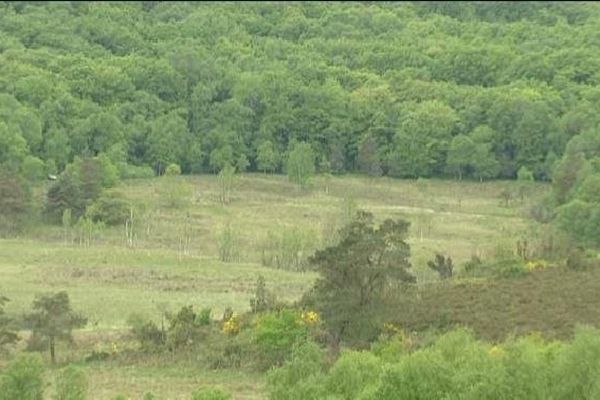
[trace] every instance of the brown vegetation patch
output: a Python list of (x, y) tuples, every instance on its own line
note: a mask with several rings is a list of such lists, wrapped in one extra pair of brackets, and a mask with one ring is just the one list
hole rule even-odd
[(436, 285), (410, 290), (403, 295), (399, 305), (401, 311), (396, 317), (396, 322), (409, 331), (422, 331), (432, 328), (445, 328), (455, 325), (466, 326), (474, 330), (477, 335), (487, 340), (501, 340), (512, 334), (518, 335), (534, 332), (543, 332), (545, 337), (563, 339), (570, 338), (577, 324), (600, 326), (600, 270), (577, 272), (553, 268), (548, 270), (536, 271), (522, 278), (510, 278), (481, 282), (458, 282)]

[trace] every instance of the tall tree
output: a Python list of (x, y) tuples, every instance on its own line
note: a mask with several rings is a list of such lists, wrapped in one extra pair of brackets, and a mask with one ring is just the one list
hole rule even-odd
[(446, 155), (458, 117), (453, 109), (439, 101), (426, 101), (415, 106), (406, 116), (400, 126), (394, 140), (391, 168), (394, 175), (405, 177), (412, 177), (431, 176), (442, 171)]
[(461, 180), (464, 174), (469, 172), (469, 169), (472, 165), (473, 156), (476, 150), (476, 146), (470, 137), (461, 134), (454, 137), (451, 142), (448, 152), (447, 161), (446, 161), (449, 171), (458, 175), (458, 179)]
[(372, 136), (368, 136), (359, 144), (358, 159), (358, 163), (360, 171), (371, 176), (381, 176), (383, 172), (382, 170), (380, 158), (378, 152), (378, 148), (377, 143)]
[(356, 218), (348, 225), (340, 230), (340, 240), (338, 244), (316, 252), (310, 261), (320, 276), (305, 301), (313, 304), (322, 315), (335, 348), (342, 340), (355, 343), (371, 339), (376, 332), (376, 322), (378, 313), (384, 308), (383, 301), (388, 284), (395, 282), (413, 282), (417, 281), (410, 273), (410, 247), (407, 242), (409, 223), (403, 220), (385, 220), (379, 227), (375, 228), (373, 215), (367, 212), (358, 212)]
[(31, 191), (25, 180), (20, 177), (17, 173), (10, 173), (7, 171), (0, 170), (0, 209), (2, 212), (0, 215), (0, 230), (7, 232), (11, 232), (20, 228), (30, 213), (32, 208), (32, 198)]
[(309, 180), (315, 173), (315, 155), (310, 144), (302, 142), (294, 145), (294, 146), (288, 157), (286, 168), (289, 179), (303, 188), (308, 184)]
[(35, 347), (39, 346), (47, 348), (49, 350), (52, 363), (54, 363), (56, 358), (56, 345), (57, 341), (72, 341), (72, 330), (83, 327), (87, 322), (86, 318), (76, 313), (72, 310), (68, 294), (64, 290), (58, 293), (41, 295), (37, 295), (32, 305), (33, 311), (24, 317), (33, 332), (29, 343)]
[(277, 163), (277, 158), (272, 142), (267, 140), (263, 142), (258, 146), (257, 151), (257, 167), (265, 173), (268, 171), (274, 171), (276, 167)]

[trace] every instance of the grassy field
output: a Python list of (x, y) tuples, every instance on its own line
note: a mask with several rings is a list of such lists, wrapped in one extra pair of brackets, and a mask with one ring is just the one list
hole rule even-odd
[[(65, 231), (60, 227), (37, 226), (22, 237), (0, 240), (0, 293), (10, 298), (6, 311), (17, 313), (25, 312), (38, 292), (67, 290), (75, 307), (91, 318), (87, 328), (76, 336), (82, 348), (67, 354), (66, 359), (76, 360), (83, 351), (124, 332), (128, 315), (134, 311), (157, 319), (162, 310), (175, 310), (184, 305), (213, 308), (213, 318), (219, 318), (227, 306), (241, 312), (247, 310), (257, 276), (264, 275), (268, 285), (281, 299), (292, 301), (299, 298), (314, 280), (315, 274), (264, 267), (261, 262), (261, 250), (268, 241), (269, 233), (295, 230), (302, 233), (305, 242), (302, 257), (323, 246), (343, 218), (344, 206), (352, 200), (357, 207), (373, 212), (377, 219), (402, 217), (411, 221), (411, 261), (419, 282), (435, 282), (436, 276), (425, 267), (436, 251), (448, 253), (458, 266), (475, 254), (490, 255), (502, 248), (512, 248), (516, 240), (530, 229), (530, 222), (523, 215), (528, 206), (549, 191), (548, 185), (532, 184), (524, 202), (517, 198), (506, 205), (499, 195), (506, 187), (516, 191), (516, 183), (500, 182), (486, 183), (428, 180), (404, 181), (385, 178), (347, 177), (315, 178), (309, 191), (301, 191), (281, 176), (247, 174), (236, 181), (230, 205), (222, 206), (219, 200), (219, 185), (216, 176), (171, 177), (123, 182), (118, 189), (136, 205), (134, 248), (127, 247), (123, 227), (108, 228), (99, 233), (88, 248), (65, 242)], [(85, 365), (93, 387), (89, 398), (106, 399), (120, 392), (137, 399), (146, 391), (153, 391), (161, 398), (187, 398), (194, 388), (212, 383), (225, 387), (239, 399), (259, 398), (263, 378), (236, 372), (213, 372), (196, 365), (154, 365), (147, 361)], [(219, 237), (227, 224), (234, 233), (239, 262), (219, 262)], [(184, 200), (175, 208), (164, 205), (170, 191)]]

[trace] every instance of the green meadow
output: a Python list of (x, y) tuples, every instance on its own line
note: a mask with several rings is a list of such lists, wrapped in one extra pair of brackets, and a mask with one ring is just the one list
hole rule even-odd
[[(128, 332), (127, 318), (134, 312), (159, 321), (163, 311), (173, 311), (190, 304), (197, 308), (211, 307), (214, 320), (229, 306), (239, 313), (247, 311), (257, 277), (263, 275), (269, 288), (282, 300), (293, 303), (310, 287), (316, 276), (313, 272), (291, 270), (263, 265), (262, 254), (270, 233), (297, 232), (303, 238), (299, 258), (306, 258), (315, 250), (325, 246), (346, 213), (361, 209), (371, 211), (378, 218), (405, 218), (411, 222), (410, 237), (412, 269), (421, 285), (436, 282), (438, 278), (425, 264), (438, 251), (453, 257), (457, 270), (473, 255), (490, 257), (503, 249), (511, 249), (518, 238), (533, 229), (526, 215), (527, 208), (547, 192), (548, 185), (531, 184), (522, 198), (515, 196), (507, 204), (500, 194), (507, 188), (516, 193), (518, 184), (506, 182), (467, 182), (435, 180), (401, 180), (350, 176), (316, 177), (308, 189), (301, 190), (280, 175), (246, 174), (236, 179), (229, 204), (223, 206), (219, 197), (220, 186), (215, 176), (183, 176), (123, 181), (116, 189), (134, 204), (134, 238), (132, 247), (127, 244), (124, 225), (98, 230), (88, 245), (80, 245), (73, 233), (60, 226), (37, 225), (18, 238), (4, 239), (0, 242), (0, 292), (8, 297), (7, 312), (18, 314), (27, 311), (36, 293), (67, 290), (75, 309), (89, 317), (89, 324), (76, 334), (75, 346), (60, 345), (61, 363), (74, 362), (84, 366), (90, 383), (89, 396), (94, 399), (106, 399), (122, 392), (134, 400), (150, 390), (160, 398), (185, 399), (198, 386), (221, 386), (239, 399), (261, 398), (264, 376), (244, 371), (226, 370), (213, 371), (193, 358), (173, 360), (164, 355), (137, 356), (127, 351), (136, 348)], [(219, 258), (220, 236), (226, 226), (230, 226), (237, 256), (234, 261), (224, 262)], [(83, 363), (85, 356), (98, 347), (120, 354), (109, 362)], [(174, 206), (164, 201), (175, 192), (184, 199)]]

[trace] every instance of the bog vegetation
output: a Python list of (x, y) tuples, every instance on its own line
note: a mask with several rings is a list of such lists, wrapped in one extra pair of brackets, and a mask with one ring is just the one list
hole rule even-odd
[(162, 2), (1, 2), (0, 12), (0, 400), (165, 398), (220, 399), (596, 399), (600, 395), (599, 318), (600, 169), (598, 32), (600, 6), (592, 2), (428, 2), (374, 3)]

